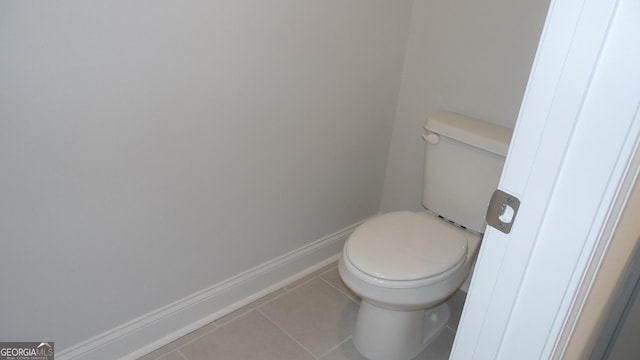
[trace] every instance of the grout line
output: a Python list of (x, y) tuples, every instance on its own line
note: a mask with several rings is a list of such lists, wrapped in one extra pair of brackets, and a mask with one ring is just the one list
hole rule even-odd
[[(348, 298), (355, 303), (359, 305), (360, 303), (360, 299), (351, 295), (347, 293), (342, 289), (338, 287), (333, 284), (328, 280), (322, 278), (322, 276), (334, 270), (334, 268), (332, 268), (323, 273), (319, 275), (318, 276), (318, 277), (333, 288), (337, 290)], [(339, 274), (338, 277), (340, 277)]]
[(220, 329), (225, 326), (250, 314), (251, 312), (256, 311), (262, 314), (256, 308), (252, 308), (254, 309), (249, 310), (226, 322), (221, 325), (217, 326), (213, 329), (204, 333), (199, 336), (194, 338), (183, 344), (179, 346), (174, 349), (175, 350), (180, 353), (180, 354), (185, 360), (189, 360), (187, 356), (183, 354), (180, 350), (184, 347), (194, 342), (211, 333)]
[(335, 289), (341, 294), (348, 298), (351, 301), (358, 305), (359, 305), (359, 303), (358, 299), (355, 298), (345, 292), (339, 288), (335, 286), (330, 282), (329, 281), (322, 278), (319, 279), (323, 281), (334, 289)]
[(272, 298), (268, 300), (266, 300), (262, 303), (253, 307), (256, 309), (272, 302), (280, 298), (285, 295), (290, 291), (283, 287), (267, 295), (267, 296), (281, 290), (284, 290), (281, 294), (277, 295)]
[(293, 291), (303, 286), (316, 279), (320, 275), (316, 275), (316, 276), (311, 277), (302, 282), (301, 282), (294, 287), (289, 288), (290, 284), (282, 288), (289, 292)]
[[(313, 280), (330, 271), (337, 266), (337, 262), (334, 261), (307, 275), (308, 278), (304, 281), (305, 277), (303, 277), (291, 283), (284, 286), (283, 288), (289, 291), (294, 290), (308, 283)], [(296, 283), (296, 282), (300, 282), (293, 287), (290, 286)], [(324, 267), (326, 270), (321, 272)]]
[(318, 275), (318, 277), (320, 277), (326, 274), (327, 274), (335, 269), (337, 270), (338, 264), (337, 266), (337, 262), (335, 266), (333, 266), (325, 271)]
[(184, 347), (198, 340), (214, 331), (218, 330), (220, 327), (214, 324), (213, 328), (179, 345), (174, 347), (170, 347), (171, 343), (177, 342), (184, 338), (189, 336), (192, 333), (198, 331), (203, 328), (207, 326), (212, 325), (212, 323), (207, 324), (202, 327), (195, 330), (190, 333), (183, 336), (164, 346), (154, 351), (158, 351), (166, 347), (168, 349), (164, 352), (158, 356), (155, 360), (161, 360), (169, 354), (174, 351), (179, 352), (183, 359), (188, 360), (186, 356), (182, 354), (179, 350)]
[[(237, 318), (247, 313), (264, 305), (268, 304), (278, 299), (289, 292), (283, 288), (279, 288), (268, 294), (228, 314), (214, 321), (217, 327), (221, 327), (233, 321)], [(225, 318), (234, 314), (238, 314), (233, 317), (225, 321), (221, 321)], [(264, 299), (266, 298), (273, 295), (272, 299)], [(281, 292), (280, 294), (274, 295), (279, 292)]]
[[(284, 288), (279, 288), (259, 299), (236, 310), (228, 315), (241, 311), (246, 308), (250, 308), (244, 312), (229, 320), (221, 323), (218, 322), (226, 316), (226, 315), (207, 324), (173, 341), (174, 342), (189, 336), (190, 334), (199, 330), (207, 326), (212, 326), (212, 329), (209, 330), (169, 350), (165, 353), (159, 356), (156, 360), (162, 360), (160, 359), (173, 351), (178, 351), (184, 359), (189, 360), (186, 356), (179, 351), (179, 350), (188, 345), (234, 321), (246, 315), (252, 311), (279, 298), (289, 292)], [(251, 307), (253, 303), (257, 302), (261, 299), (279, 291), (284, 290), (281, 294), (276, 296), (272, 299), (266, 301), (260, 305)], [(170, 345), (172, 343), (168, 343), (165, 347)]]
[(259, 313), (275, 326), (304, 350), (311, 355), (315, 360), (319, 359), (313, 353), (302, 344), (290, 334), (286, 331), (276, 322), (259, 309), (256, 309)]
[[(217, 324), (214, 324), (215, 321), (193, 331), (192, 333), (198, 331), (206, 326), (213, 325), (213, 328), (177, 346), (172, 350), (166, 353), (168, 354), (172, 351), (177, 351), (181, 356), (184, 360), (189, 360), (186, 355), (182, 354), (181, 349), (186, 346), (198, 340), (199, 340), (205, 336), (210, 334), (220, 329), (221, 326)], [(174, 342), (184, 338), (185, 337), (189, 336), (190, 332), (189, 334), (175, 340)], [(166, 354), (162, 355), (165, 356)]]
[(334, 270), (337, 266), (332, 266), (332, 267), (323, 272), (319, 273), (305, 281), (290, 289), (284, 288), (286, 292), (275, 298), (255, 308), (255, 309), (302, 348), (310, 354), (316, 360), (320, 359), (332, 351), (338, 348), (343, 344), (349, 341), (352, 337), (351, 335), (339, 343), (318, 356), (317, 356), (303, 345), (284, 329), (279, 324), (264, 313), (260, 308), (269, 303), (283, 296), (287, 293), (299, 288), (315, 280), (319, 280), (336, 290), (341, 294), (351, 301), (357, 304), (357, 303), (353, 298), (336, 287), (328, 281), (322, 278), (322, 276)]
[(308, 279), (305, 281), (298, 284), (294, 287), (290, 288), (286, 287), (283, 288), (288, 292), (295, 290), (307, 284), (311, 281), (315, 279), (315, 277)]
[(185, 355), (178, 349), (176, 349), (176, 352), (183, 358), (181, 359), (188, 360), (189, 360), (186, 355)]
[[(257, 310), (256, 306), (240, 314), (228, 321), (223, 323), (224, 324), (219, 325), (218, 329), (224, 328), (226, 326), (250, 314), (252, 312)], [(241, 310), (239, 309), (240, 310), (235, 310), (237, 311)]]
[(317, 359), (321, 359), (331, 352), (337, 349), (347, 342), (352, 339), (352, 335), (351, 335), (346, 338), (346, 339), (329, 349), (324, 353), (317, 357)]

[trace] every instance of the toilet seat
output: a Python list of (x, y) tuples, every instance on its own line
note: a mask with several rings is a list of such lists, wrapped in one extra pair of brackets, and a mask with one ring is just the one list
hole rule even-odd
[(370, 284), (390, 288), (407, 288), (424, 286), (441, 281), (449, 277), (463, 266), (466, 259), (469, 234), (465, 231), (442, 220), (431, 214), (402, 211), (377, 216), (360, 225), (352, 234), (347, 241), (344, 252), (345, 264), (356, 277)]

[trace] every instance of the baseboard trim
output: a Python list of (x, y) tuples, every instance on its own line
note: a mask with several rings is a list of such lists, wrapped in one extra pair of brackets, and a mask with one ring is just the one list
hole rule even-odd
[(56, 359), (62, 360), (83, 359), (136, 359), (258, 299), (336, 260), (341, 252), (344, 242), (359, 222), (328, 236), (216, 284), (159, 309), (153, 311), (87, 340), (56, 353)]

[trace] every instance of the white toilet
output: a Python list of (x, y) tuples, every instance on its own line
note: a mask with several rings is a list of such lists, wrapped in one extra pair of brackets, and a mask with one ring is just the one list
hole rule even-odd
[(449, 112), (443, 112), (429, 116), (423, 137), (426, 141), (424, 181), (422, 202), (428, 211), (419, 213), (406, 211), (388, 213), (371, 218), (357, 228), (346, 241), (339, 263), (339, 273), (345, 284), (362, 298), (353, 339), (355, 345), (362, 355), (371, 360), (409, 360), (418, 354), (444, 329), (449, 318), (449, 307), (444, 301), (458, 289), (468, 275), (478, 250), (485, 225), (484, 216), (490, 198), (497, 185), (511, 137), (511, 130)]

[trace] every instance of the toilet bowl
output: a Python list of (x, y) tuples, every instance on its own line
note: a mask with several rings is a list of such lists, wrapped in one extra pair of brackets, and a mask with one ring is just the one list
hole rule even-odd
[(409, 360), (424, 349), (445, 327), (449, 317), (449, 308), (444, 302), (463, 282), (480, 243), (480, 236), (453, 225), (428, 212), (417, 213), (405, 211), (376, 216), (358, 227), (347, 241), (339, 261), (339, 274), (347, 286), (360, 296), (362, 300), (354, 333), (354, 344), (360, 353), (371, 360)]
[(376, 216), (368, 220), (355, 229), (345, 243), (339, 262), (339, 274), (346, 285), (362, 299), (352, 339), (358, 351), (370, 360), (409, 360), (423, 350), (444, 328), (449, 318), (449, 310), (445, 300), (458, 289), (468, 275), (479, 248), (481, 236), (485, 226), (484, 215), (491, 196), (497, 185), (511, 137), (511, 130), (449, 112), (440, 112), (429, 117), (425, 126), (425, 155), (422, 202), (427, 212), (398, 211)]

